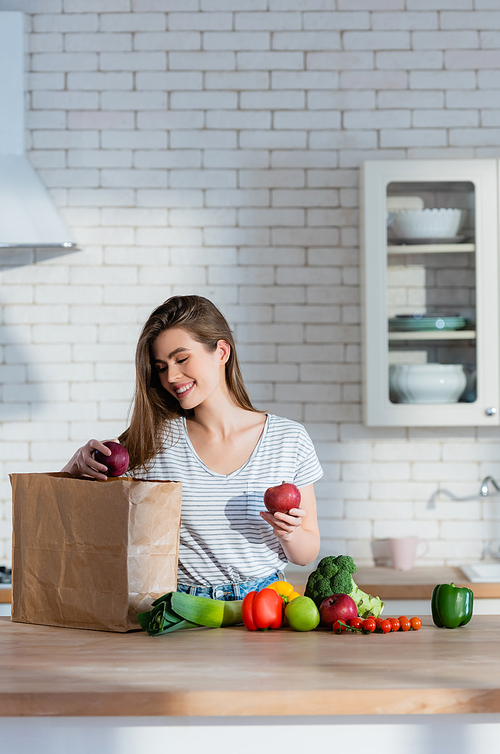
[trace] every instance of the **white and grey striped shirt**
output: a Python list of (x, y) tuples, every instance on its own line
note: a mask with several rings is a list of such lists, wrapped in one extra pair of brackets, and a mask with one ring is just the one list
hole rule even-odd
[(299, 423), (269, 414), (258, 443), (247, 462), (240, 468), (228, 475), (217, 473), (208, 468), (197, 455), (188, 435), (185, 418), (175, 420), (173, 435), (180, 437), (174, 445), (159, 453), (151, 469), (136, 476), (145, 479), (165, 479), (182, 482), (182, 505), (178, 575), (178, 583), (200, 586), (244, 582), (263, 578), (286, 565), (287, 560), (283, 550), (271, 527), (259, 515), (259, 511), (264, 510), (263, 496), (266, 489), (287, 480), (300, 488), (320, 480), (323, 473), (312, 442), (305, 428)]

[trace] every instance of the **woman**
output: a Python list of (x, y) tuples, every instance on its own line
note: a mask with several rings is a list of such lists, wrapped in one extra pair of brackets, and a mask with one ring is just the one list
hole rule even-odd
[[(177, 590), (220, 599), (239, 599), (249, 591), (262, 588), (281, 577), (288, 561), (305, 566), (317, 557), (320, 542), (313, 485), (323, 474), (310, 438), (301, 424), (258, 411), (252, 405), (245, 389), (230, 328), (220, 311), (207, 299), (197, 296), (173, 296), (152, 312), (141, 333), (136, 352), (136, 389), (130, 427), (119, 437), (130, 454), (129, 474), (141, 479), (168, 479), (182, 482), (182, 507)], [(106, 467), (93, 459), (96, 449), (107, 455), (111, 452), (99, 440), (91, 440), (78, 450), (63, 470), (73, 475), (105, 480)], [(266, 512), (263, 502), (264, 491), (283, 482), (293, 482), (301, 491), (301, 505), (287, 514)]]

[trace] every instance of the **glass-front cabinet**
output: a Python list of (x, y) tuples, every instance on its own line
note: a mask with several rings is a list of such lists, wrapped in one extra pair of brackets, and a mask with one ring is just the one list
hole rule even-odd
[(498, 425), (500, 421), (499, 327), (498, 164), (497, 159), (471, 160), (421, 160), (366, 161), (361, 168), (361, 228), (363, 299), (364, 422), (369, 426), (423, 426)]

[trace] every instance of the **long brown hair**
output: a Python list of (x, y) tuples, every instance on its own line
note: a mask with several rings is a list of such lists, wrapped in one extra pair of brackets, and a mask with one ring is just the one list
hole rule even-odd
[(153, 367), (152, 344), (161, 333), (173, 327), (181, 327), (210, 351), (216, 351), (218, 341), (225, 340), (230, 346), (230, 354), (225, 366), (226, 383), (230, 394), (238, 405), (245, 410), (255, 411), (245, 388), (236, 353), (234, 338), (228, 323), (217, 307), (206, 298), (196, 295), (172, 296), (153, 311), (144, 326), (138, 341), (135, 360), (136, 370), (135, 394), (129, 427), (119, 438), (128, 450), (130, 457), (130, 469), (147, 468), (148, 464), (165, 445), (168, 440), (172, 441), (171, 422), (175, 418), (193, 415), (193, 410), (183, 410), (177, 400), (161, 386), (157, 371)]

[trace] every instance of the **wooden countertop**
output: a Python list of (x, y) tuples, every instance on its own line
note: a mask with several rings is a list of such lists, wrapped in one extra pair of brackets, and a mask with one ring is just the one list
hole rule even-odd
[(299, 715), (500, 713), (500, 616), (475, 616), (469, 625), (455, 630), (437, 629), (426, 616), (420, 631), (394, 634), (346, 634), (339, 636), (325, 629), (302, 633), (287, 628), (253, 633), (240, 626), (221, 629), (193, 629), (153, 638), (141, 631), (122, 634), (11, 623), (10, 619), (0, 616), (0, 716), (295, 716)]
[[(422, 567), (416, 568), (411, 571), (400, 571), (387, 567), (359, 567), (357, 571), (353, 576), (356, 583), (361, 589), (384, 600), (405, 599), (411, 600), (420, 599), (430, 599), (434, 585), (441, 583), (452, 583), (472, 589), (475, 599), (489, 598), (488, 599), (500, 598), (500, 583), (470, 583), (459, 567)], [(303, 575), (290, 570), (288, 577), (298, 591), (302, 593), (305, 586)]]
[[(453, 582), (457, 585), (467, 586), (472, 589), (475, 599), (489, 598), (488, 599), (500, 598), (500, 583), (470, 583), (458, 567), (420, 567), (408, 572), (397, 571), (391, 568), (383, 567), (359, 567), (354, 577), (356, 584), (366, 592), (379, 596), (382, 600), (403, 599), (430, 599), (433, 587), (439, 583), (449, 583)], [(302, 595), (305, 587), (305, 578), (303, 573), (298, 573), (289, 568), (286, 576)], [(11, 589), (3, 586), (0, 590), (0, 603), (11, 603)]]
[(353, 578), (358, 586), (369, 593), (379, 595), (383, 600), (398, 599), (430, 599), (434, 585), (441, 583), (454, 583), (458, 586), (466, 586), (473, 591), (475, 599), (487, 598), (491, 599), (500, 598), (500, 583), (471, 583), (458, 567), (422, 567), (409, 571), (397, 571), (392, 568), (373, 567), (375, 568), (359, 568)]
[(10, 603), (12, 598), (12, 591), (10, 585), (0, 584), (0, 604)]

